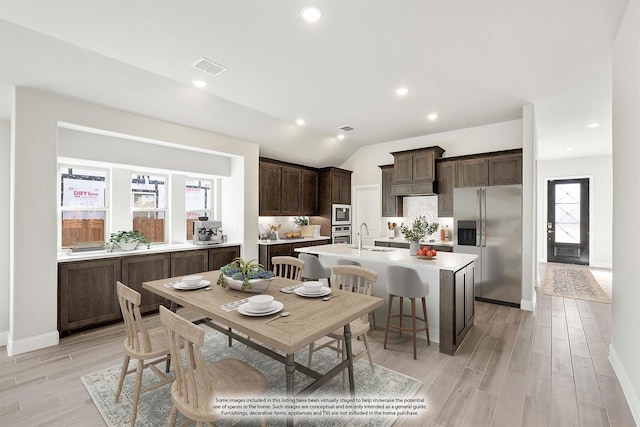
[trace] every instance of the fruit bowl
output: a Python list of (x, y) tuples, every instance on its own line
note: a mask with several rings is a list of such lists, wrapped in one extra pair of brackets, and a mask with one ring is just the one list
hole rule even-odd
[(418, 255), (419, 260), (420, 259), (424, 259), (429, 260), (434, 259), (437, 257), (435, 256), (428, 256)]

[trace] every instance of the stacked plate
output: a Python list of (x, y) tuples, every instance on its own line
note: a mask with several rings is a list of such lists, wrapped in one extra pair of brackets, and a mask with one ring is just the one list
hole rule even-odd
[(307, 297), (323, 297), (331, 293), (331, 288), (324, 286), (320, 287), (317, 291), (310, 291), (303, 286), (301, 287), (293, 289), (295, 293), (300, 296)]
[(265, 309), (259, 310), (253, 308), (249, 302), (240, 305), (237, 309), (239, 313), (248, 316), (265, 316), (277, 313), (282, 310), (284, 306), (281, 302), (277, 301), (273, 301), (269, 307)]
[(194, 290), (203, 288), (208, 286), (212, 283), (211, 282), (207, 280), (201, 280), (195, 284), (188, 284), (182, 281), (178, 282), (173, 285), (174, 289), (183, 290)]

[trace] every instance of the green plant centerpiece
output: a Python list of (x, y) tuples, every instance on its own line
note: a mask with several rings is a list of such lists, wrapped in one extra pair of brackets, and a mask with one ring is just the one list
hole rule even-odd
[(304, 216), (298, 216), (293, 219), (293, 224), (299, 227), (304, 226), (308, 226), (309, 224), (309, 218)]
[(227, 264), (220, 269), (220, 274), (216, 283), (225, 288), (227, 287), (238, 290), (250, 292), (261, 292), (267, 289), (274, 277), (273, 273), (267, 270), (254, 259), (247, 261), (239, 257)]
[(150, 248), (150, 242), (143, 233), (137, 230), (133, 230), (131, 231), (120, 231), (113, 233), (111, 233), (109, 241), (105, 243), (110, 247), (110, 251), (113, 251), (114, 247), (118, 246), (123, 250), (130, 250), (135, 249), (138, 243), (146, 244), (148, 249)]
[(416, 251), (420, 248), (419, 241), (427, 235), (431, 235), (438, 230), (439, 224), (436, 222), (429, 223), (425, 216), (417, 216), (413, 221), (411, 228), (407, 227), (404, 223), (401, 224), (400, 229), (405, 238), (410, 244), (410, 255), (416, 255)]

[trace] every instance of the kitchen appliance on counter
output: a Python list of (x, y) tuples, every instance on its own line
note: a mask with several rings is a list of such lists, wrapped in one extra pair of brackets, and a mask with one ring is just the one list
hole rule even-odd
[(197, 245), (209, 245), (220, 244), (226, 242), (226, 235), (223, 234), (221, 221), (196, 221), (192, 224), (194, 228), (193, 233), (193, 243)]
[(332, 244), (336, 244), (340, 243), (347, 244), (351, 244), (351, 225), (333, 225), (331, 234)]
[(332, 204), (332, 226), (345, 225), (351, 225), (352, 219), (352, 206), (350, 205), (336, 204)]
[(476, 300), (493, 302), (511, 306), (520, 307), (522, 295), (522, 185), (504, 185), (500, 186), (454, 188), (454, 216), (456, 235), (454, 246), (454, 252), (478, 255), (478, 259), (475, 263), (475, 273), (474, 277)]

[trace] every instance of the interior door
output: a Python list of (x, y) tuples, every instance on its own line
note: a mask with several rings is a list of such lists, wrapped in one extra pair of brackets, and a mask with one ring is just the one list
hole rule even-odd
[(547, 262), (589, 265), (589, 178), (576, 179), (550, 180), (548, 184), (547, 245)]
[[(363, 246), (374, 246), (374, 239), (380, 237), (381, 215), (381, 199), (380, 186), (375, 185), (373, 186), (358, 186), (354, 188), (354, 196), (352, 204), (354, 210), (351, 227), (353, 236), (357, 236), (360, 231), (360, 224), (366, 223), (369, 233), (363, 228)], [(358, 241), (352, 238), (354, 244)]]

